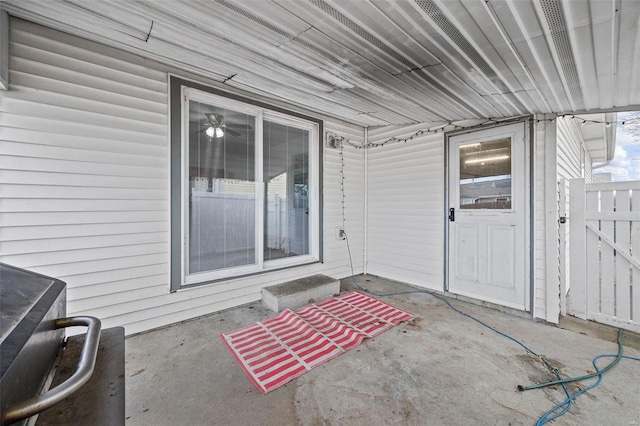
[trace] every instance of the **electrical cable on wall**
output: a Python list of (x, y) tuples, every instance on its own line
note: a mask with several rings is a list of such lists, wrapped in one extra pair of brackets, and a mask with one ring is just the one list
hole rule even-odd
[[(580, 395), (598, 386), (602, 381), (603, 375), (610, 370), (622, 359), (640, 361), (640, 358), (623, 355), (622, 336), (623, 330), (619, 328), (618, 337), (618, 355), (606, 354), (597, 356), (591, 361), (597, 373), (571, 378), (563, 378), (560, 374), (559, 370), (551, 365), (548, 360), (543, 357), (520, 341), (473, 316), (453, 306), (446, 296), (427, 290), (415, 290), (387, 293), (376, 293), (361, 286), (355, 279), (353, 264), (347, 232), (342, 232), (346, 242), (351, 270), (351, 280), (356, 287), (364, 292), (373, 296), (380, 297), (423, 293), (431, 296), (443, 302), (453, 311), (470, 319), (517, 344), (543, 363), (546, 368), (556, 376), (558, 380), (536, 385), (527, 386), (517, 385), (518, 390), (522, 391), (541, 388), (560, 384), (567, 398), (543, 414), (537, 422), (535, 426), (541, 426), (561, 416), (570, 410), (575, 399)], [(567, 388), (565, 384), (580, 381), (597, 378), (597, 382), (573, 394), (572, 395)], [(598, 360), (605, 357), (616, 358), (601, 371), (597, 365)]]
[(340, 154), (341, 168), (340, 172), (341, 180), (341, 199), (342, 221), (342, 228), (344, 231), (346, 222), (345, 207), (345, 189), (344, 182), (345, 184), (344, 167), (344, 148), (342, 143), (340, 143)]

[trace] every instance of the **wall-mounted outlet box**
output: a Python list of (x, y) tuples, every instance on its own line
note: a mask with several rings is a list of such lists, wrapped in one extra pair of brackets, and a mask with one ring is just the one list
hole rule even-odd
[(335, 236), (336, 240), (345, 240), (344, 229), (340, 227), (336, 227), (335, 230)]
[(341, 147), (342, 141), (342, 140), (336, 136), (332, 134), (327, 133), (326, 138), (326, 145), (327, 147), (336, 149)]

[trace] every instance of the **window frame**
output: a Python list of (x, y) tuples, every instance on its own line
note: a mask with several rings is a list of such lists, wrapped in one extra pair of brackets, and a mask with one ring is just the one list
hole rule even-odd
[[(208, 86), (170, 75), (170, 107), (171, 111), (170, 152), (170, 214), (170, 288), (171, 292), (190, 287), (229, 281), (238, 278), (321, 262), (323, 257), (322, 218), (323, 214), (322, 185), (322, 150), (323, 120), (241, 96), (224, 92)], [(188, 267), (189, 245), (188, 241), (189, 229), (189, 157), (188, 128), (189, 100), (207, 103), (256, 116), (255, 148), (254, 152), (256, 196), (255, 219), (255, 264), (189, 274)], [(265, 230), (264, 209), (265, 186), (263, 176), (263, 124), (268, 121), (309, 131), (309, 243), (309, 254), (264, 261), (264, 234)]]

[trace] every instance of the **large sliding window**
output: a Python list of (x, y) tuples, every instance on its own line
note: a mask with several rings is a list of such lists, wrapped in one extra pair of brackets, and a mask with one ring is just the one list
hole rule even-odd
[[(179, 233), (174, 229), (172, 233), (172, 289), (308, 263), (320, 260), (320, 155), (319, 138), (321, 122), (297, 114), (274, 110), (258, 104), (221, 96), (172, 79), (172, 100), (179, 93), (180, 111), (180, 140), (176, 141), (179, 132), (172, 131), (172, 192), (179, 191), (179, 197), (172, 193), (172, 224), (180, 227)], [(172, 116), (179, 111), (173, 105)], [(174, 116), (172, 126), (177, 125)], [(179, 171), (179, 179), (174, 174)]]

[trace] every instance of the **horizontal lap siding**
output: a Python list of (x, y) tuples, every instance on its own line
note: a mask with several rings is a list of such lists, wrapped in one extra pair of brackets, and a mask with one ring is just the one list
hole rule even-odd
[[(368, 256), (367, 271), (373, 274), (436, 290), (443, 290), (445, 212), (444, 207), (444, 134), (425, 134), (406, 143), (398, 142), (368, 149)], [(546, 318), (546, 283), (545, 190), (545, 126), (556, 124), (542, 121), (536, 125), (533, 142), (534, 233), (532, 237), (534, 246), (534, 289), (533, 293), (534, 317)], [(369, 131), (369, 143), (381, 143), (392, 137), (403, 138), (425, 128), (423, 124), (403, 127), (389, 127)]]
[[(406, 143), (392, 143), (368, 150), (368, 258), (367, 271), (373, 274), (436, 290), (443, 290), (444, 200), (444, 139), (442, 134), (425, 134)], [(407, 137), (424, 128), (423, 125), (369, 130), (369, 143), (381, 143), (392, 137)]]
[[(336, 227), (342, 227), (342, 203), (343, 197), (341, 171), (343, 169), (341, 157), (344, 157), (344, 191), (345, 213), (344, 228), (347, 234), (356, 274), (362, 273), (364, 265), (364, 209), (365, 203), (364, 166), (364, 150), (358, 150), (345, 143), (342, 150), (328, 147), (324, 147), (324, 255), (325, 267), (329, 268), (327, 274), (339, 277), (345, 277), (351, 274), (350, 269), (346, 241), (335, 239)], [(364, 128), (347, 124), (340, 124), (336, 122), (325, 122), (325, 133), (329, 133), (344, 137), (355, 144), (362, 144), (364, 140)]]
[(168, 108), (167, 73), (106, 54), (104, 47), (80, 42), (74, 45), (61, 40), (70, 37), (18, 20), (11, 20), (10, 69), (11, 88), (0, 97), (0, 175), (1, 195), (0, 261), (63, 279), (68, 285), (68, 315), (89, 314), (103, 319), (105, 326), (126, 325), (114, 312), (116, 306), (129, 303), (133, 311), (141, 300), (168, 294)]
[(581, 177), (581, 152), (582, 138), (573, 119), (559, 118), (557, 121), (557, 128), (558, 156), (557, 173), (559, 178), (571, 179)]
[[(326, 149), (324, 155), (324, 263), (281, 271), (169, 293), (169, 231), (168, 70), (136, 56), (19, 20), (11, 20), (10, 74), (11, 90), (0, 94), (0, 261), (59, 278), (68, 283), (68, 315), (97, 315), (105, 327), (121, 325), (131, 334), (258, 300), (261, 287), (321, 272), (341, 279), (350, 273), (345, 243), (335, 239), (335, 226), (342, 226), (340, 170), (342, 164), (338, 151)], [(364, 235), (364, 152), (345, 146), (344, 154), (345, 166), (346, 221), (357, 274), (362, 271)], [(363, 129), (359, 126), (325, 122), (325, 130), (343, 135), (356, 143), (363, 143)]]

